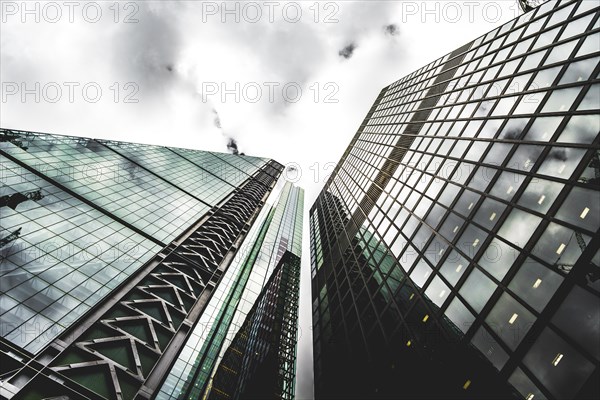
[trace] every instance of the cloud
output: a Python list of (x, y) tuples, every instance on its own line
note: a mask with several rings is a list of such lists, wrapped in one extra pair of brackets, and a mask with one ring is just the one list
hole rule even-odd
[(231, 138), (229, 138), (227, 145), (227, 150), (231, 153), (235, 155), (239, 155), (240, 154), (239, 152), (237, 143), (235, 139)]
[(357, 47), (357, 45), (353, 42), (341, 49), (338, 53), (339, 56), (345, 59), (350, 59), (353, 55), (354, 52)]
[(213, 122), (215, 127), (219, 129), (222, 129), (221, 121), (218, 113), (215, 108), (214, 110), (213, 108), (214, 117), (214, 121)]
[(384, 25), (384, 30), (385, 34), (392, 36), (396, 36), (400, 33), (399, 29), (397, 25), (392, 23), (385, 26)]

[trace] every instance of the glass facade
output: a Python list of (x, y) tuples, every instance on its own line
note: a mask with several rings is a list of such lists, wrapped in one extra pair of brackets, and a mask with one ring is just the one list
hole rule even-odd
[[(301, 255), (303, 205), (304, 192), (287, 181), (280, 191), (272, 194), (276, 201), (274, 205), (263, 209), (223, 280), (224, 284), (218, 288), (187, 342), (182, 353), (164, 383), (157, 398), (164, 399), (193, 399), (209, 395), (211, 388), (211, 382), (225, 352), (230, 346), (239, 329), (243, 326), (249, 312), (256, 303), (286, 251), (296, 258)], [(293, 382), (295, 366), (295, 353), (287, 372), (291, 373)], [(297, 313), (287, 321), (297, 327)], [(299, 290), (297, 286), (288, 295), (297, 296)], [(293, 386), (287, 390), (293, 396)], [(285, 272), (289, 270), (289, 266), (284, 268)]]
[(315, 379), (316, 398), (406, 397), (445, 398), (591, 398), (599, 396), (600, 274), (600, 115), (600, 36), (599, 7), (594, 1), (550, 1), (382, 89), (310, 213)]
[[(211, 305), (229, 291), (232, 279), (239, 283), (246, 247), (261, 257), (270, 256), (260, 273), (247, 264), (247, 278), (265, 283), (282, 253), (267, 238), (285, 250), (300, 252), (300, 224), (294, 225), (295, 218), (301, 218), (302, 190), (278, 182), (283, 167), (274, 161), (262, 158), (0, 129), (0, 219), (0, 306), (2, 335), (0, 345), (2, 360), (0, 396), (11, 399), (52, 397), (126, 399), (155, 397), (166, 377), (177, 373), (176, 359), (183, 360), (201, 318), (214, 317)], [(253, 297), (238, 291), (234, 295), (244, 297), (244, 309), (228, 304), (221, 311), (239, 319), (237, 312), (247, 313), (263, 287), (248, 286), (258, 293)], [(263, 207), (272, 191), (283, 184), (280, 208)], [(257, 239), (266, 220), (277, 220), (275, 231), (267, 230)], [(209, 365), (213, 368), (221, 354), (219, 348)]]

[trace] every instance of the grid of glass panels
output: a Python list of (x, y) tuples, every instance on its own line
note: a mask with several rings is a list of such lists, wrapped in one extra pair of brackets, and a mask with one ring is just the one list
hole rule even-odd
[[(385, 337), (393, 339), (395, 326), (388, 326), (387, 313), (401, 311), (403, 321), (451, 321), (462, 340), (479, 350), (497, 370), (501, 371), (523, 398), (568, 398), (576, 396), (594, 371), (598, 371), (599, 291), (600, 166), (598, 136), (600, 130), (599, 33), (598, 6), (593, 2), (552, 1), (474, 41), (453, 72), (446, 88), (430, 101), (432, 86), (449, 56), (440, 59), (386, 88), (371, 116), (367, 120), (311, 213), (311, 230), (319, 229), (319, 241), (311, 234), (313, 277), (318, 273), (316, 249), (322, 247), (324, 253), (334, 254), (341, 236), (331, 222), (359, 215), (368, 217), (357, 237), (363, 249), (389, 248), (400, 269), (387, 265), (387, 258), (372, 251), (367, 263), (379, 269), (361, 284), (368, 288), (372, 279), (382, 293), (394, 293), (395, 302), (379, 307), (376, 294), (370, 294), (378, 318), (371, 317), (371, 306), (361, 300), (361, 294), (349, 296), (356, 278), (336, 266), (333, 280), (321, 281), (313, 304), (314, 320), (320, 323), (315, 338), (332, 330), (327, 318), (339, 314), (347, 335), (360, 337), (371, 347), (374, 325), (363, 321), (377, 320)], [(396, 164), (380, 198), (371, 199), (375, 206), (366, 210), (359, 208), (383, 161), (397, 146), (405, 146), (406, 153)], [(318, 377), (320, 346), (327, 341), (315, 339), (315, 376)], [(399, 136), (416, 125), (418, 133)], [(331, 309), (332, 295), (342, 307)], [(554, 307), (546, 307), (554, 297)], [(339, 202), (326, 201), (327, 195)]]
[(0, 156), (2, 170), (0, 196), (40, 191), (42, 198), (26, 200), (15, 207), (0, 207), (0, 237), (4, 239), (17, 232), (13, 240), (3, 243), (0, 253), (0, 315), (3, 338), (33, 353), (41, 349), (116, 287), (160, 250), (159, 246), (48, 182), (30, 173), (3, 156)]
[(0, 149), (7, 157), (2, 156), (0, 251), (2, 337), (34, 353), (46, 345), (141, 266), (164, 245), (168, 243), (264, 165), (266, 159), (179, 149), (174, 149), (18, 131), (3, 131)]
[[(274, 269), (286, 250), (298, 255), (301, 253), (303, 204), (304, 194), (303, 190), (286, 181), (280, 193), (271, 194), (278, 199), (270, 222), (241, 295), (236, 296), (238, 304), (235, 310), (226, 310), (230, 323), (224, 336), (214, 343), (212, 348), (204, 349), (205, 342), (216, 318), (222, 310), (223, 304), (238, 277), (241, 273), (240, 269), (258, 239), (258, 235), (262, 225), (271, 211), (267, 207), (262, 210), (231, 265), (199, 320), (185, 346), (156, 397), (162, 399), (179, 398), (186, 385), (191, 385), (191, 381), (203, 349), (214, 359), (214, 369), (206, 366), (211, 364), (205, 361), (196, 382), (203, 382), (212, 377), (218, 366), (220, 361), (270, 277)], [(192, 397), (200, 396), (203, 384), (195, 385), (191, 390)]]
[(170, 149), (163, 147), (116, 142), (105, 142), (114, 150), (165, 180), (172, 183), (208, 205), (214, 206), (234, 189), (235, 187), (217, 176), (182, 157), (178, 156), (176, 152)]
[(178, 154), (188, 160), (199, 166), (209, 174), (218, 178), (234, 186), (237, 186), (254, 174), (259, 169), (256, 167), (248, 166), (243, 169), (239, 169), (224, 160), (227, 159), (232, 160), (239, 157), (223, 155), (225, 157), (220, 157), (214, 154), (216, 153), (201, 152), (185, 149), (172, 149)]
[[(9, 142), (0, 143), (0, 148), (39, 172), (53, 179), (84, 198), (163, 243), (169, 243), (191, 223), (208, 211), (209, 207), (170, 183), (157, 177), (150, 172), (95, 141), (91, 139), (24, 133), (27, 151)], [(222, 184), (225, 190), (232, 189), (228, 184)], [(170, 160), (175, 161), (180, 158), (173, 154)]]

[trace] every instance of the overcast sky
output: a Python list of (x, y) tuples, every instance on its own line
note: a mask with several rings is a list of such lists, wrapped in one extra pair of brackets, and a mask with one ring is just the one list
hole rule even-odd
[[(0, 120), (1, 127), (226, 152), (236, 149), (248, 155), (268, 157), (297, 168), (287, 177), (306, 189), (305, 219), (329, 172), (340, 157), (382, 88), (520, 14), (516, 0), (496, 1), (455, 1), (227, 2), (172, 1), (156, 2), (23, 2), (1, 1), (0, 50), (0, 78), (2, 85)], [(304, 242), (297, 399), (312, 398), (312, 350), (308, 229), (304, 229)]]

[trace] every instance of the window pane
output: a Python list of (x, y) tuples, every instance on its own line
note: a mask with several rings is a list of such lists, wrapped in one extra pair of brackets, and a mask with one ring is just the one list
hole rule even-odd
[(530, 258), (526, 258), (508, 287), (532, 307), (539, 312), (543, 310), (564, 279), (558, 274)]
[(501, 369), (509, 358), (508, 354), (503, 349), (484, 327), (480, 327), (475, 334), (471, 342), (471, 343), (484, 354), (497, 370)]
[(556, 182), (536, 178), (531, 180), (526, 189), (517, 203), (522, 206), (541, 213), (546, 213), (550, 208), (556, 198), (563, 189), (564, 185)]
[(552, 319), (552, 322), (560, 328), (578, 343), (588, 350), (593, 357), (600, 360), (600, 340), (598, 340), (598, 333), (600, 330), (600, 299), (575, 285)]
[(533, 383), (525, 374), (519, 367), (514, 372), (509, 379), (509, 383), (514, 386), (525, 399), (529, 398), (538, 400), (539, 399), (547, 399)]
[(475, 317), (465, 306), (458, 298), (455, 298), (450, 304), (444, 313), (456, 326), (459, 329), (464, 333), (466, 333), (475, 320)]
[(487, 271), (499, 281), (501, 281), (513, 264), (520, 252), (502, 241), (498, 239), (494, 238), (485, 250), (478, 263), (481, 267)]
[(571, 191), (556, 215), (557, 218), (577, 226), (580, 226), (590, 231), (595, 232), (600, 226), (600, 192), (596, 190), (591, 190), (575, 187)]
[(535, 321), (535, 316), (508, 294), (504, 292), (486, 318), (486, 322), (503, 341), (507, 346), (513, 350), (519, 345)]
[(473, 270), (463, 285), (459, 292), (472, 307), (479, 313), (483, 308), (493, 293), (496, 288), (496, 284), (490, 279), (486, 277), (483, 273), (476, 269)]
[(573, 116), (568, 123), (558, 139), (558, 142), (567, 142), (587, 144), (592, 143), (598, 135), (600, 131), (600, 116), (596, 115), (584, 115), (580, 116)]
[(549, 328), (546, 328), (524, 358), (524, 363), (547, 389), (557, 398), (573, 398), (593, 371), (595, 367), (567, 343)]
[(525, 246), (541, 221), (541, 218), (517, 209), (513, 209), (498, 232), (498, 235), (517, 246), (521, 247), (521, 248)]

